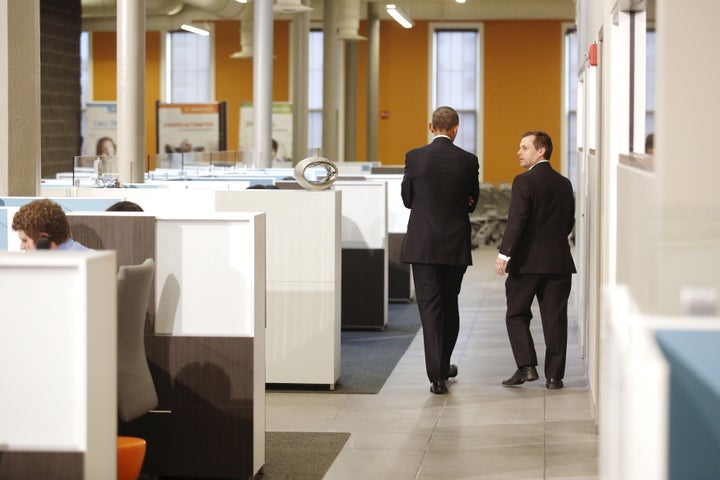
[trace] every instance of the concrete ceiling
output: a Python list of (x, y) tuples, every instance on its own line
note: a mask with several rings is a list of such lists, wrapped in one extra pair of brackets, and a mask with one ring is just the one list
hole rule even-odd
[[(395, 3), (397, 7), (414, 20), (454, 21), (471, 20), (514, 19), (573, 19), (575, 15), (575, 0), (468, 0), (463, 4), (459, 4), (452, 0), (391, 0), (374, 2), (379, 4), (380, 18), (387, 20), (391, 18), (385, 11), (385, 3)], [(146, 9), (149, 17), (166, 16), (171, 17), (180, 15), (186, 18), (192, 16), (197, 20), (240, 19), (247, 5), (238, 3), (234, 0), (146, 0)], [(107, 19), (115, 16), (116, 0), (82, 0), (83, 17), (86, 22), (92, 19)], [(311, 16), (312, 20), (322, 20), (324, 0), (310, 0), (310, 5), (313, 9)], [(361, 18), (366, 16), (368, 0), (353, 0), (358, 4)], [(283, 0), (281, 1), (300, 4), (300, 0)], [(286, 14), (277, 14), (279, 18), (290, 17)], [(345, 0), (334, 0), (339, 3)]]

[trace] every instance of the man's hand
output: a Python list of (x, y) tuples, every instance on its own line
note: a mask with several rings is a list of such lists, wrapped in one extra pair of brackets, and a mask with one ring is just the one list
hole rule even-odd
[(503, 275), (506, 273), (505, 269), (507, 264), (507, 262), (501, 258), (497, 257), (495, 261), (495, 270), (498, 275)]

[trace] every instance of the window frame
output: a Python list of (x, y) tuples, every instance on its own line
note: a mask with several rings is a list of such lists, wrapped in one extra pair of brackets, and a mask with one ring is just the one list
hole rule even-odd
[[(484, 24), (480, 22), (463, 22), (450, 24), (431, 21), (428, 25), (429, 32), (428, 39), (428, 53), (429, 57), (428, 66), (429, 89), (428, 94), (428, 118), (431, 118), (433, 110), (440, 105), (436, 105), (436, 49), (435, 34), (439, 31), (475, 31), (477, 35), (476, 82), (476, 103), (475, 107), (476, 121), (474, 136), (476, 149), (473, 153), (478, 157), (481, 180), (484, 172), (484, 140), (483, 136), (484, 126), (484, 94), (483, 71), (484, 45)], [(428, 131), (428, 141), (432, 136)]]

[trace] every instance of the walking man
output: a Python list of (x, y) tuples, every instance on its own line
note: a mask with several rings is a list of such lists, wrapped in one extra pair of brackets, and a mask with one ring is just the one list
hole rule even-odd
[(513, 182), (507, 223), (495, 263), (495, 270), (498, 275), (508, 274), (505, 284), (507, 305), (506, 324), (510, 342), (517, 367), (516, 372), (501, 384), (508, 386), (514, 386), (539, 379), (536, 367), (538, 363), (530, 328), (532, 301), (537, 296), (546, 346), (544, 370), (547, 389), (562, 389), (566, 362), (568, 318), (567, 310), (572, 274), (576, 272), (568, 239), (574, 225), (574, 198), (572, 186), (569, 180), (554, 170), (549, 162), (553, 149), (552, 140), (546, 132), (530, 131), (523, 134), (517, 155), (525, 172), (516, 176)]
[(471, 251), (471, 229), (469, 214), (474, 210), (479, 194), (479, 164), (476, 156), (453, 144), (459, 128), (459, 116), (454, 109), (443, 105), (434, 111), (429, 128), (434, 137), (431, 143), (407, 152), (401, 190), (404, 205), (411, 210), (401, 253), (401, 261), (411, 264), (416, 296), (423, 332), (426, 372), (431, 384), (430, 391), (435, 394), (448, 394), (446, 380), (458, 374), (457, 366), (449, 364), (459, 331), (458, 297), (466, 267), (472, 264)]

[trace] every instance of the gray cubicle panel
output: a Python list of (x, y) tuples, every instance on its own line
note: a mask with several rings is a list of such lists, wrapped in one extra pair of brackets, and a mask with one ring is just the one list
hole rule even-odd
[(0, 289), (2, 293), (3, 320), (0, 341), (0, 383), (3, 392), (0, 398), (0, 478), (16, 480), (61, 479), (93, 480), (115, 478), (117, 451), (117, 379), (116, 290), (116, 265), (114, 252), (0, 252)]
[[(73, 238), (77, 241), (90, 248), (97, 250), (116, 250), (117, 266), (141, 264), (147, 258), (156, 259), (156, 220), (155, 216), (140, 212), (115, 212), (75, 213), (71, 212), (67, 214)], [(153, 288), (150, 295), (146, 328), (149, 332), (154, 325), (155, 313), (155, 289)]]
[[(203, 214), (161, 215), (156, 220), (158, 250), (156, 260), (156, 318), (154, 334), (146, 336), (146, 352), (159, 400), (158, 409), (119, 427), (121, 434), (145, 438), (149, 444), (142, 472), (151, 476), (191, 477), (254, 478), (265, 461), (265, 213), (223, 213), (207, 212)], [(166, 193), (159, 190), (157, 194), (161, 197)]]
[(387, 186), (388, 244), (388, 296), (390, 302), (411, 302), (414, 298), (414, 288), (410, 265), (400, 261), (400, 254), (406, 231), (410, 210), (404, 206), (401, 196), (401, 182), (404, 175), (400, 174), (392, 174), (386, 173), (378, 174), (374, 173), (368, 177), (369, 180), (386, 182)]
[(342, 329), (375, 329), (384, 330), (387, 325), (388, 301), (387, 200), (387, 186), (385, 182), (338, 180), (333, 184), (332, 188), (342, 193)]

